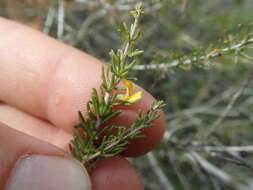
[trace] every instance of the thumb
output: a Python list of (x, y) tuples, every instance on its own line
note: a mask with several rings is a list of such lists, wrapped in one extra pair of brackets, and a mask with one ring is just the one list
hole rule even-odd
[(44, 190), (63, 190), (67, 189), (84, 190), (91, 190), (91, 183), (87, 172), (83, 166), (79, 162), (68, 156), (65, 152), (45, 142), (41, 141), (12, 129), (3, 124), (0, 123), (0, 150), (1, 148), (0, 157), (0, 189), (9, 190), (25, 190), (29, 189)]

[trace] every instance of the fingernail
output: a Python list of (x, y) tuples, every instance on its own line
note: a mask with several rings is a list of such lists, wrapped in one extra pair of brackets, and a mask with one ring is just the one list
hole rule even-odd
[(71, 158), (51, 156), (39, 155), (31, 155), (20, 160), (12, 171), (11, 175), (8, 181), (5, 189), (10, 190), (26, 190), (30, 189), (43, 190), (67, 190), (71, 189), (76, 190), (91, 190), (91, 185), (89, 177), (87, 172), (85, 168), (77, 161)]

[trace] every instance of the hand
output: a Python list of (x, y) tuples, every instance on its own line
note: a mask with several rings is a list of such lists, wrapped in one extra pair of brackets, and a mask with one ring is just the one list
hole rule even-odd
[[(0, 189), (24, 190), (31, 189), (47, 190), (68, 189), (91, 189), (88, 187), (91, 180), (93, 190), (142, 190), (143, 186), (136, 172), (123, 156), (136, 156), (141, 155), (149, 151), (157, 145), (161, 139), (164, 131), (164, 115), (155, 121), (155, 127), (145, 129), (146, 138), (133, 141), (126, 152), (120, 157), (104, 159), (90, 172), (90, 178), (81, 164), (73, 159), (68, 152), (68, 144), (72, 137), (73, 130), (72, 126), (78, 122), (77, 111), (85, 109), (85, 102), (89, 100), (92, 88), (100, 86), (101, 63), (96, 59), (78, 50), (61, 43), (29, 28), (0, 17), (0, 121), (4, 124), (0, 124)], [(124, 113), (115, 122), (127, 125), (133, 121), (139, 109), (146, 110), (153, 100), (151, 95), (144, 91), (142, 101), (138, 104), (125, 108)]]

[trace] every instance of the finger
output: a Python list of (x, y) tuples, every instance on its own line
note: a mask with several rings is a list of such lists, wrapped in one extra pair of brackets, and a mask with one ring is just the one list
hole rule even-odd
[[(160, 141), (164, 132), (164, 127), (159, 127), (164, 125), (163, 120), (164, 122), (164, 115), (161, 111), (161, 118), (153, 122), (153, 127), (149, 128), (145, 128), (141, 131), (145, 137), (131, 140), (125, 152), (121, 154), (127, 157), (134, 157), (142, 155), (155, 148)], [(137, 112), (130, 110), (122, 110), (122, 114), (116, 119), (112, 121), (111, 122), (112, 125), (126, 126), (127, 127), (131, 126), (132, 124), (135, 120), (137, 116)], [(135, 105), (136, 106), (136, 110), (141, 109), (140, 107)], [(143, 104), (142, 108), (145, 106)]]
[(0, 121), (5, 124), (11, 127), (12, 128), (25, 133), (36, 138), (47, 142), (67, 151), (69, 147), (69, 143), (72, 138), (73, 138), (71, 134), (68, 133), (60, 128), (58, 128), (47, 122), (39, 119), (17, 109), (8, 105), (4, 104), (0, 104)]
[[(25, 133), (36, 138), (47, 142), (67, 151), (69, 150), (69, 143), (73, 137), (70, 133), (68, 133), (60, 128), (58, 128), (47, 122), (38, 118), (32, 116), (11, 106), (4, 104), (0, 104), (0, 121), (5, 124), (12, 128)], [(125, 156), (137, 156), (145, 153), (154, 147), (152, 146), (158, 143), (153, 141), (160, 138), (154, 138), (153, 134), (158, 134), (152, 131), (157, 129), (153, 128), (154, 129), (145, 130), (143, 134), (146, 134), (147, 138), (139, 139), (131, 141), (130, 145), (128, 147), (127, 151), (122, 154)], [(122, 126), (130, 126), (134, 121), (136, 117), (136, 112), (129, 110), (124, 110), (120, 116), (115, 120), (110, 123), (115, 124)], [(126, 122), (126, 118), (128, 118)]]
[[(53, 190), (62, 189), (60, 190), (69, 189), (82, 189), (84, 190), (89, 189), (89, 184), (87, 175), (84, 168), (79, 164), (71, 159), (63, 152), (55, 147), (26, 135), (23, 134), (11, 129), (4, 125), (0, 124), (0, 144), (4, 146), (1, 147), (0, 162), (0, 189), (17, 189), (21, 190), (26, 189), (55, 189)], [(119, 189), (120, 186), (124, 186), (122, 190), (142, 190), (143, 188), (142, 184), (136, 172), (130, 164), (125, 160), (119, 157), (108, 159), (103, 159), (91, 173), (91, 176), (93, 184), (93, 190)]]
[(90, 93), (93, 87), (97, 87), (100, 82), (100, 77), (101, 63), (95, 59), (75, 49), (65, 45), (37, 31), (11, 21), (4, 19), (0, 19), (0, 34), (5, 34), (8, 30), (8, 35), (1, 39), (0, 48), (0, 60), (1, 64), (0, 77), (0, 99), (5, 102), (33, 115), (49, 120), (56, 126), (62, 127), (70, 129), (70, 128), (76, 120), (76, 112), (83, 109), (85, 103), (89, 98)]
[(79, 190), (91, 190), (89, 177), (86, 171), (79, 162), (69, 157), (61, 150), (47, 143), (40, 141), (29, 136), (14, 130), (0, 123), (0, 145), (1, 149), (0, 160), (0, 189), (13, 190), (19, 189), (20, 190), (34, 189), (41, 190), (47, 189), (62, 190), (74, 189)]
[(98, 163), (98, 164), (95, 169), (94, 168), (91, 172), (91, 178), (93, 186), (93, 190), (144, 190), (143, 185), (139, 177), (134, 168), (130, 165), (128, 161), (120, 157), (116, 157), (114, 158), (110, 158), (104, 159)]
[[(73, 129), (72, 125), (78, 123), (77, 110), (83, 110), (85, 103), (89, 100), (92, 88), (100, 86), (100, 79), (101, 63), (95, 59), (75, 49), (62, 44), (38, 32), (10, 21), (0, 19), (0, 33), (8, 31), (8, 35), (0, 35), (6, 38), (1, 39), (0, 50), (0, 60), (1, 64), (0, 77), (0, 99), (5, 102), (29, 113), (48, 120), (54, 125), (65, 129), (69, 131)], [(164, 128), (164, 123), (163, 119), (159, 119), (156, 123), (156, 127), (152, 129), (152, 134), (147, 132), (147, 139), (155, 139), (149, 142), (158, 143), (162, 136)], [(148, 106), (154, 99), (149, 94), (144, 91), (144, 96), (141, 104), (128, 108), (137, 111), (138, 109), (147, 110)], [(157, 144), (152, 144), (149, 149), (153, 148)], [(143, 146), (140, 144), (139, 149), (141, 150)], [(16, 94), (18, 91), (18, 97)]]

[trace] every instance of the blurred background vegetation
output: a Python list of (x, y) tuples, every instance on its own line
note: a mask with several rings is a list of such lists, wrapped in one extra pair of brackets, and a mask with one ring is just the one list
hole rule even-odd
[[(144, 181), (147, 190), (224, 190), (228, 189), (253, 190), (253, 80), (253, 32), (252, 28), (253, 12), (253, 0), (248, 0), (145, 0), (143, 2), (145, 14), (142, 20), (142, 36), (137, 47), (146, 51), (140, 59), (133, 74), (139, 78), (139, 84), (153, 94), (156, 98), (165, 100), (167, 104), (166, 110), (167, 126), (165, 136), (161, 144), (153, 153), (130, 161), (139, 169)], [(108, 53), (110, 49), (118, 49), (121, 43), (118, 33), (123, 22), (130, 23), (129, 11), (139, 0), (60, 0), (56, 1), (42, 0), (0, 0), (0, 15), (22, 22), (53, 37), (93, 55), (106, 63), (110, 62)]]

